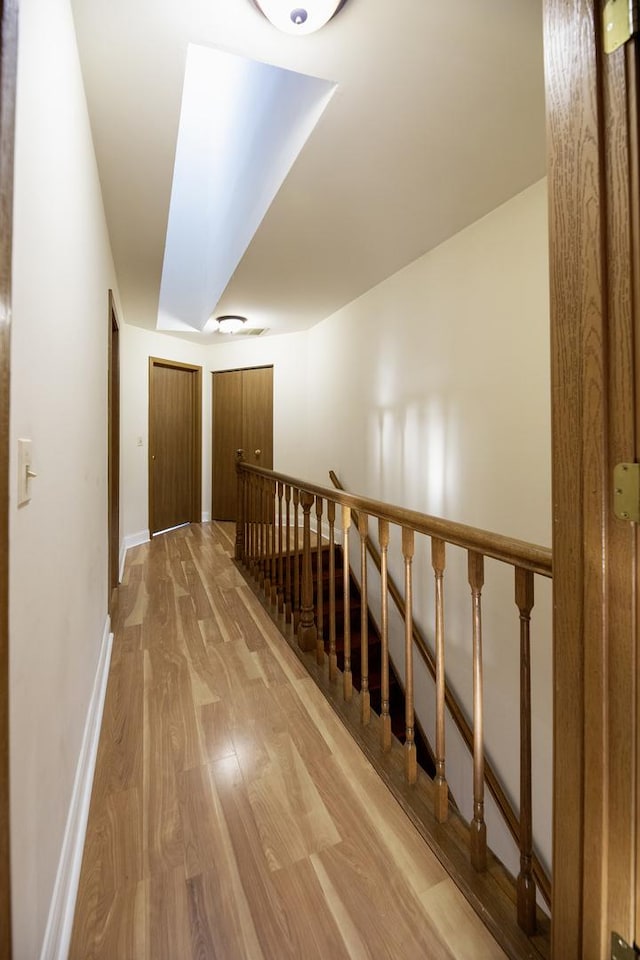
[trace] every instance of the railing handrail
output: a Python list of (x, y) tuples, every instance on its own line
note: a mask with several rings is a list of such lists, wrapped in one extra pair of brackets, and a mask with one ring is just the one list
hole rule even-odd
[[(485, 758), (485, 776), (488, 787), (516, 844), (520, 843), (520, 829), (517, 814), (488, 758)], [(445, 703), (467, 747), (471, 751), (473, 747), (473, 735), (472, 730), (449, 684), (445, 682)], [(434, 658), (420, 629), (414, 619), (412, 627), (413, 638), (416, 648), (434, 680), (436, 676), (436, 666)], [(551, 884), (549, 876), (538, 857), (534, 854), (533, 859), (533, 871), (536, 882), (546, 903), (550, 906), (551, 898)], [(391, 574), (387, 573), (388, 591), (403, 621), (406, 615), (404, 599)], [(375, 545), (368, 538), (367, 549), (378, 571), (381, 571), (381, 557)], [(334, 470), (329, 470), (329, 476), (336, 489), (345, 492)], [(353, 510), (353, 519), (356, 526), (358, 521), (357, 511)]]
[(239, 466), (243, 471), (292, 486), (316, 496), (332, 500), (341, 505), (413, 530), (431, 537), (435, 537), (457, 546), (546, 577), (552, 577), (552, 554), (551, 549), (416, 511), (312, 483), (267, 469), (240, 461)]

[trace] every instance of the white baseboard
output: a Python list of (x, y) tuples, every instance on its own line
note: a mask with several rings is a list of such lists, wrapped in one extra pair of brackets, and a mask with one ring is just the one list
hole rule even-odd
[(138, 545), (149, 542), (150, 538), (150, 534), (149, 529), (125, 536), (122, 545), (120, 557), (119, 582), (121, 582), (124, 574), (124, 570), (126, 554), (129, 549)]
[(59, 863), (40, 960), (67, 960), (72, 930), (87, 824), (104, 703), (112, 649), (113, 636), (109, 617), (107, 616), (92, 693), (88, 709)]
[(133, 547), (150, 541), (150, 533), (148, 529), (132, 534), (124, 536), (124, 552)]
[(206, 522), (210, 522), (211, 518), (210, 512), (208, 511), (203, 511), (201, 517), (201, 522), (205, 523)]

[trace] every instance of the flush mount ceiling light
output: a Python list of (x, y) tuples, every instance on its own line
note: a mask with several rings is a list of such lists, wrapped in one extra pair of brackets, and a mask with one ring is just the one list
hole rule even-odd
[(345, 0), (253, 0), (268, 20), (281, 31), (291, 34), (309, 34), (318, 30), (327, 23), (344, 4)]
[(247, 318), (236, 315), (225, 315), (217, 318), (216, 317), (217, 331), (224, 334), (234, 334), (243, 330), (247, 322)]

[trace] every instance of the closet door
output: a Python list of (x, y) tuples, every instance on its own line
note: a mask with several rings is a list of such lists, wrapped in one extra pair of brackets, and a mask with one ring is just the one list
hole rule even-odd
[(273, 367), (263, 367), (213, 373), (212, 404), (212, 519), (232, 521), (236, 520), (236, 482), (235, 459), (237, 449), (243, 449), (246, 462), (257, 464), (269, 469), (273, 469)]

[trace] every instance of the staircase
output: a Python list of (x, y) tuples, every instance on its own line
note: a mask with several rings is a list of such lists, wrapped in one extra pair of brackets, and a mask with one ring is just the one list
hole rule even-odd
[[(369, 661), (369, 687), (371, 708), (380, 716), (381, 710), (382, 658), (382, 647), (379, 627), (368, 609), (367, 622)], [(350, 569), (350, 609), (351, 659), (353, 686), (358, 692), (361, 688), (361, 618), (362, 604), (359, 584)], [(338, 670), (344, 671), (344, 606), (343, 571), (344, 557), (342, 547), (336, 544), (334, 584), (336, 619), (336, 649)], [(389, 709), (392, 733), (402, 745), (405, 741), (405, 701), (404, 688), (390, 659), (389, 670)], [(327, 625), (331, 586), (329, 564), (329, 548), (326, 544), (322, 549), (321, 582), (316, 578), (317, 560), (317, 550), (312, 553), (312, 567), (314, 584), (322, 582), (324, 628), (322, 637), (326, 655), (329, 656), (329, 633)], [(435, 764), (430, 746), (422, 728), (416, 720), (415, 740), (418, 763), (432, 779), (435, 775)], [(316, 623), (320, 622), (317, 589), (314, 598), (314, 608)]]

